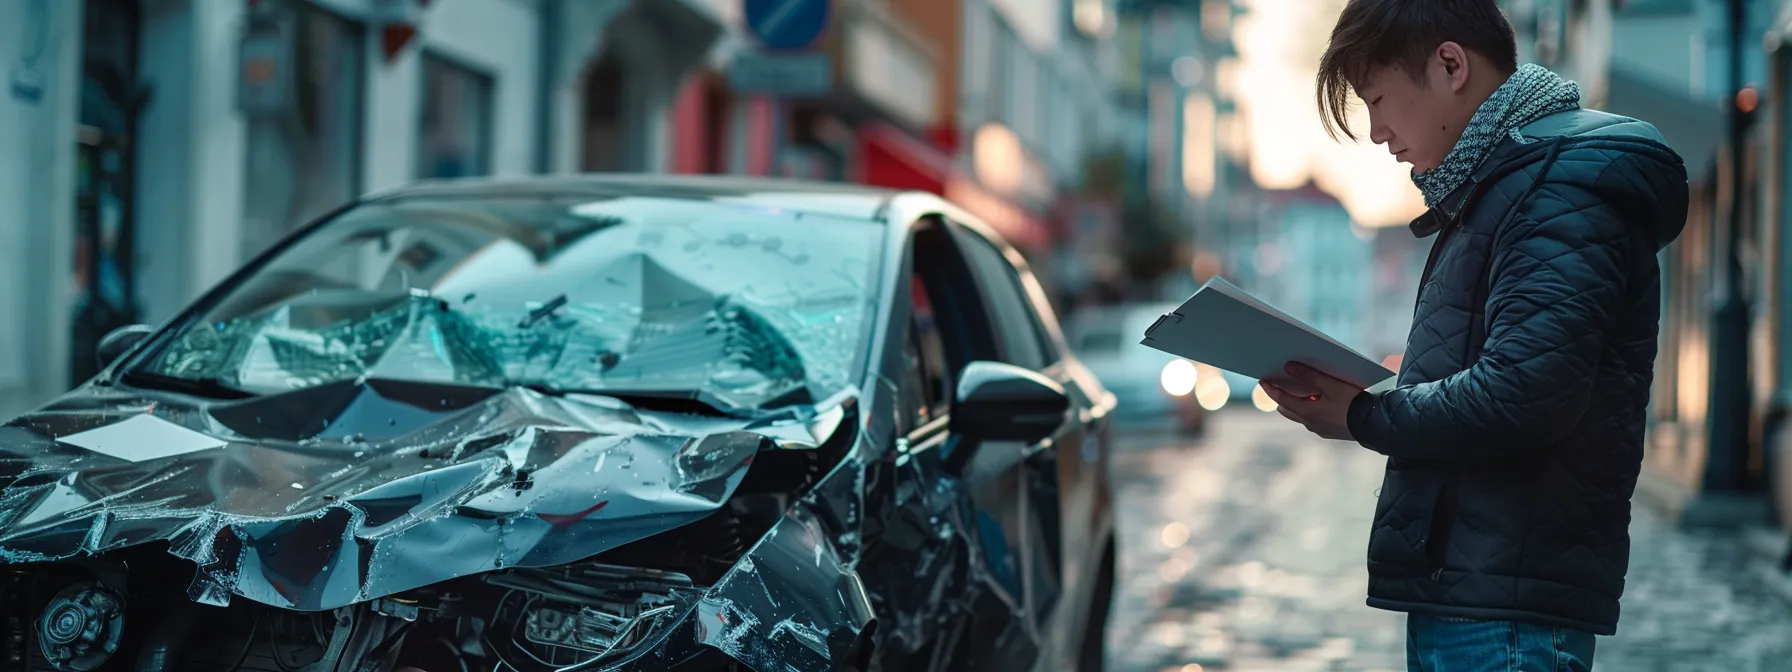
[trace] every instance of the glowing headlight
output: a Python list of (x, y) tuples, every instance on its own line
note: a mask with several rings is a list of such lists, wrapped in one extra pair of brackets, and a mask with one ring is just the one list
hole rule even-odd
[(1195, 392), (1197, 401), (1206, 411), (1217, 411), (1226, 405), (1231, 395), (1230, 385), (1222, 375), (1215, 375), (1202, 378)]
[(1173, 396), (1180, 397), (1185, 396), (1195, 390), (1198, 378), (1197, 369), (1193, 363), (1183, 359), (1175, 359), (1165, 365), (1160, 374), (1160, 385), (1165, 392)]
[(1252, 399), (1254, 406), (1264, 412), (1272, 412), (1277, 410), (1278, 406), (1274, 400), (1270, 398), (1261, 385), (1253, 386)]

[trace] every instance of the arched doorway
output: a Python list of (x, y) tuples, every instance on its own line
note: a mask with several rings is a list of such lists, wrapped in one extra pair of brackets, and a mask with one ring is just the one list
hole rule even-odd
[(684, 3), (668, 0), (631, 0), (627, 7), (606, 21), (594, 57), (582, 64), (582, 110), (580, 122), (584, 137), (579, 164), (584, 171), (659, 171), (669, 169), (670, 112), (685, 75), (704, 62), (722, 29)]

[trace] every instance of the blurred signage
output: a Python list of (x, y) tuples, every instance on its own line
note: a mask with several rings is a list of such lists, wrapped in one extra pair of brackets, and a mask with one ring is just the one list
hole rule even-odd
[(280, 114), (289, 108), (292, 89), (293, 50), (290, 37), (274, 23), (253, 26), (239, 44), (239, 74), (237, 104), (239, 111), (247, 116), (258, 117)]
[(746, 27), (763, 45), (774, 50), (799, 50), (811, 47), (828, 26), (832, 0), (742, 0)]
[(742, 52), (736, 56), (729, 68), (728, 77), (731, 88), (738, 92), (790, 97), (825, 96), (833, 87), (833, 70), (831, 58), (825, 53), (815, 52), (780, 53), (776, 52)]

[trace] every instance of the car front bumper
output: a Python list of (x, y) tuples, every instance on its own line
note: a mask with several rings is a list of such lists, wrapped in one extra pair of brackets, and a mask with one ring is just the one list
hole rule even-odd
[(861, 635), (873, 618), (873, 609), (863, 584), (828, 539), (818, 520), (799, 505), (765, 535), (717, 584), (690, 597), (681, 606), (646, 625), (652, 632), (626, 654), (605, 656), (586, 670), (684, 670), (707, 672), (724, 656), (756, 672), (845, 670), (861, 652)]

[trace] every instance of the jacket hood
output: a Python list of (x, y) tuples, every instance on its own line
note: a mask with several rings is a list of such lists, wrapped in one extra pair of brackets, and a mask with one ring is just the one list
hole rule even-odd
[[(1666, 142), (1656, 126), (1640, 120), (1592, 110), (1576, 109), (1547, 116), (1519, 129), (1524, 142), (1508, 139), (1489, 157), (1469, 183), (1450, 198), (1470, 199), (1456, 212), (1472, 212), (1474, 202), (1495, 184), (1514, 179), (1528, 180), (1530, 187), (1586, 191), (1599, 201), (1614, 206), (1631, 226), (1646, 227), (1660, 250), (1678, 238), (1685, 226), (1690, 201), (1687, 169), (1683, 160)], [(1415, 233), (1422, 236), (1435, 232), (1441, 225), (1435, 214), (1429, 213), (1412, 224)]]
[(1658, 129), (1645, 121), (1591, 110), (1575, 110), (1545, 117), (1520, 130), (1525, 137), (1543, 140), (1562, 138), (1554, 163), (1541, 179), (1586, 189), (1624, 213), (1625, 219), (1635, 226), (1648, 227), (1654, 234), (1658, 251), (1674, 241), (1684, 229), (1690, 202), (1687, 169), (1681, 156), (1669, 147)]

